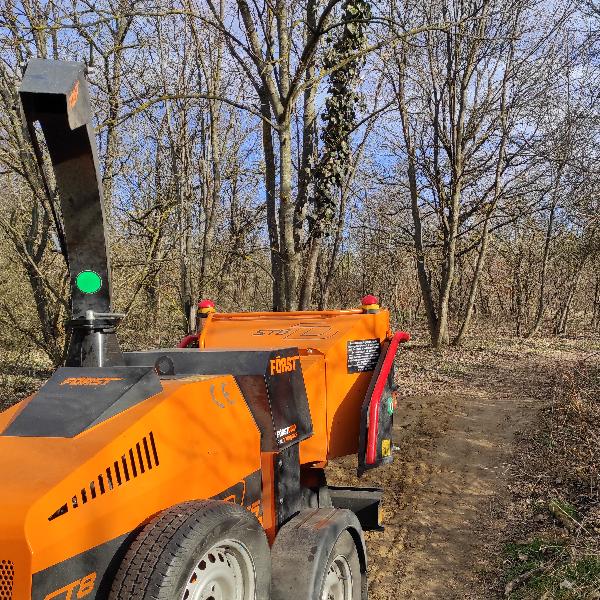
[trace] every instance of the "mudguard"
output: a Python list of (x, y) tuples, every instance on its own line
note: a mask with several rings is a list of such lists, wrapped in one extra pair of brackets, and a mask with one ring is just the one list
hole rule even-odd
[(362, 408), (360, 429), (357, 472), (359, 476), (365, 471), (391, 462), (393, 446), (391, 437), (392, 433), (394, 405), (394, 359), (400, 343), (408, 342), (411, 338), (407, 332), (397, 332), (393, 337), (385, 340), (382, 344), (381, 352), (370, 383)]

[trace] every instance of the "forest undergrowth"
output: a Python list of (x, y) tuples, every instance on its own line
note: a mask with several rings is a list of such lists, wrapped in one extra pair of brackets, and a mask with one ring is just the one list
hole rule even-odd
[(511, 540), (504, 546), (504, 576), (506, 580), (504, 595), (512, 600), (590, 600), (600, 598), (600, 428), (600, 351), (591, 352), (574, 366), (558, 372), (552, 394), (539, 413), (539, 427), (523, 434), (513, 467), (511, 491), (513, 499), (509, 511), (509, 528)]

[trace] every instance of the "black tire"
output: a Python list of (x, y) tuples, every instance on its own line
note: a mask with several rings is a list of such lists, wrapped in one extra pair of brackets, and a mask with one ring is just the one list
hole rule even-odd
[[(323, 572), (320, 594), (317, 599), (329, 600), (324, 590), (331, 572), (348, 567), (350, 574), (351, 600), (360, 600), (362, 596), (360, 561), (356, 545), (354, 539), (347, 529), (341, 533), (336, 542), (329, 556)], [(336, 573), (332, 573), (333, 577), (337, 577)], [(339, 585), (343, 585), (342, 581)]]
[[(236, 564), (238, 549), (241, 563), (240, 571), (249, 574), (252, 568), (255, 582), (255, 590), (252, 600), (264, 600), (268, 598), (270, 582), (270, 551), (264, 531), (254, 515), (238, 505), (216, 501), (194, 501), (175, 506), (160, 513), (142, 529), (126, 553), (113, 582), (109, 598), (113, 600), (182, 600), (187, 586), (206, 583), (201, 581), (201, 569), (211, 568), (209, 563), (223, 563), (231, 568), (231, 562)], [(225, 551), (211, 550), (226, 540)], [(239, 577), (233, 575), (234, 580), (239, 582)], [(206, 554), (209, 559), (204, 560)]]
[(271, 550), (271, 566), (272, 570), (271, 591), (271, 600), (325, 600), (341, 598), (355, 600), (367, 600), (366, 554), (363, 536), (359, 521), (354, 513), (345, 509), (328, 509), (322, 508), (303, 510), (280, 529)]

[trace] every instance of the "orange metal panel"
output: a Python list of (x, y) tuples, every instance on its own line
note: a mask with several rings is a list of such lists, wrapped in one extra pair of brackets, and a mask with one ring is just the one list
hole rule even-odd
[[(27, 540), (32, 550), (32, 570), (36, 572), (132, 530), (145, 520), (165, 508), (186, 500), (211, 497), (234, 485), (261, 468), (260, 434), (233, 377), (229, 376), (202, 377), (163, 382), (164, 392), (71, 439), (53, 438), (0, 437), (0, 469), (3, 474), (0, 520), (0, 557), (23, 554), (15, 540)], [(149, 469), (146, 452), (154, 452), (148, 445), (151, 431), (160, 463)], [(69, 511), (49, 522), (49, 517), (67, 502)], [(119, 463), (122, 484), (117, 486), (115, 462)], [(102, 474), (106, 493), (100, 494), (98, 478)], [(126, 482), (122, 456), (127, 459), (129, 478)], [(113, 488), (109, 490), (107, 469), (112, 469)], [(96, 498), (92, 498), (89, 486), (95, 481)], [(133, 477), (131, 449), (138, 476)], [(82, 489), (87, 490), (87, 502), (83, 504)], [(72, 507), (75, 496), (78, 506)]]
[(301, 464), (314, 463), (321, 463), (327, 460), (328, 443), (327, 424), (327, 414), (325, 364), (325, 358), (321, 353), (314, 353), (301, 356), (301, 363), (313, 426), (313, 436), (300, 443), (300, 460)]
[(262, 524), (270, 544), (273, 544), (277, 531), (277, 520), (275, 502), (275, 486), (274, 463), (277, 453), (271, 452), (264, 452), (261, 456), (261, 469), (263, 480), (263, 496), (262, 501), (263, 517)]
[[(347, 368), (348, 352), (348, 342), (357, 340), (376, 339), (383, 341), (389, 334), (389, 315), (386, 310), (373, 314), (365, 314), (351, 320), (351, 326), (343, 330), (336, 337), (336, 343), (331, 345), (326, 354), (327, 398), (327, 425), (329, 441), (328, 454), (329, 459), (356, 453), (358, 449), (361, 409), (373, 372), (349, 373)], [(347, 317), (342, 320), (347, 323), (351, 319)]]

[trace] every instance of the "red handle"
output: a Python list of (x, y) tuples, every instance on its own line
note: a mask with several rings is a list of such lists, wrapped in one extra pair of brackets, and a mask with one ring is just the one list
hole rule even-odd
[(180, 348), (185, 348), (189, 347), (192, 343), (198, 340), (198, 335), (196, 334), (190, 334), (186, 336), (179, 342), (179, 343), (177, 347)]
[(382, 396), (388, 376), (392, 367), (396, 352), (400, 343), (404, 343), (410, 341), (410, 334), (406, 332), (401, 331), (394, 334), (391, 341), (372, 393), (369, 410), (369, 421), (368, 436), (366, 458), (366, 464), (370, 465), (375, 464), (377, 457), (377, 446), (379, 422), (379, 414)]

